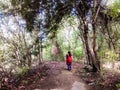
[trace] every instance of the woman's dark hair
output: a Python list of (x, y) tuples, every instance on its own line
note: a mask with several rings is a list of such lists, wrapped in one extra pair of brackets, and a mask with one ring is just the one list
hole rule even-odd
[(69, 56), (71, 56), (71, 52), (69, 50), (68, 52)]

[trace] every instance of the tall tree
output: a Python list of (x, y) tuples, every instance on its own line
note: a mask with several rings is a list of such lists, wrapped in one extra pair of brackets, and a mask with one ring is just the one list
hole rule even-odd
[[(98, 48), (97, 43), (97, 34), (96, 23), (97, 17), (99, 13), (100, 9), (100, 6), (101, 0), (95, 1), (97, 0), (81, 0), (78, 5), (76, 5), (78, 13), (78, 16), (81, 18), (84, 29), (83, 27), (83, 37), (85, 42), (84, 42), (85, 44), (87, 59), (90, 65), (92, 65), (93, 69), (94, 72), (95, 70), (95, 72), (100, 70), (100, 61), (98, 60), (97, 49)], [(91, 40), (90, 35), (90, 29), (89, 24), (93, 27), (91, 28), (92, 30), (93, 36), (91, 37), (93, 37)], [(89, 19), (90, 17), (90, 21)], [(91, 41), (93, 42), (90, 42)]]

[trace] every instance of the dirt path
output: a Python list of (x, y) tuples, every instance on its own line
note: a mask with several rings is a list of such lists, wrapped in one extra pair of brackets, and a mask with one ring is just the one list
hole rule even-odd
[[(72, 71), (70, 71), (66, 70), (67, 66), (66, 66), (65, 62), (51, 61), (43, 63), (39, 66), (37, 66), (30, 70), (30, 71), (23, 75), (20, 75), (17, 77), (13, 75), (14, 76), (6, 81), (7, 82), (1, 83), (0, 82), (1, 86), (3, 84), (3, 87), (1, 87), (0, 90), (116, 90), (120, 89), (119, 84), (120, 86), (120, 74), (111, 72), (111, 71), (106, 70), (103, 72), (102, 70), (102, 73), (86, 72), (83, 69), (83, 64), (81, 63), (75, 63), (75, 61), (72, 65)], [(1, 89), (2, 88), (7, 88), (5, 89)]]
[(90, 90), (90, 87), (83, 82), (80, 78), (81, 77), (79, 77), (75, 75), (76, 69), (76, 67), (77, 69), (79, 64), (77, 63), (73, 63), (73, 66), (72, 71), (70, 71), (66, 70), (66, 66), (64, 62), (59, 62), (61, 63), (57, 62), (52, 62), (48, 64), (46, 62), (46, 65), (50, 65), (49, 68), (50, 66), (49, 75), (47, 77), (42, 79), (39, 83), (36, 89), (33, 90)]

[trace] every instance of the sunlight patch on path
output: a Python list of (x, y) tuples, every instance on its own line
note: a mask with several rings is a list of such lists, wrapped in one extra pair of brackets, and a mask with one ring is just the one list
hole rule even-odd
[(82, 82), (75, 81), (72, 86), (72, 89), (70, 90), (88, 90), (84, 87), (86, 87), (85, 84), (81, 83)]
[[(49, 89), (52, 90), (65, 90), (63, 89)], [(33, 89), (36, 90), (47, 90), (45, 89)]]
[(72, 72), (70, 71), (62, 71), (62, 75), (72, 75)]
[[(72, 71), (62, 71), (61, 77), (63, 74), (64, 78), (67, 74), (67, 77), (65, 78), (69, 78), (68, 81), (69, 79), (70, 81), (70, 77), (72, 81), (74, 81), (72, 85), (71, 84), (72, 88), (68, 90), (90, 90), (86, 87), (88, 86), (82, 82), (77, 81), (77, 79), (80, 80), (74, 76), (73, 75), (74, 71), (75, 72), (74, 68)], [(55, 89), (58, 90), (60, 89)], [(76, 78), (76, 79), (75, 80), (75, 78)], [(63, 88), (63, 90), (64, 90), (64, 89)]]

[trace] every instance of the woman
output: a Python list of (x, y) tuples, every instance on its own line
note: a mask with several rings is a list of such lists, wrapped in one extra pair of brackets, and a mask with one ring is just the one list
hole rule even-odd
[(73, 58), (71, 52), (69, 50), (68, 53), (66, 56), (66, 62), (68, 70), (70, 71), (72, 67), (70, 66), (72, 66), (72, 62)]

